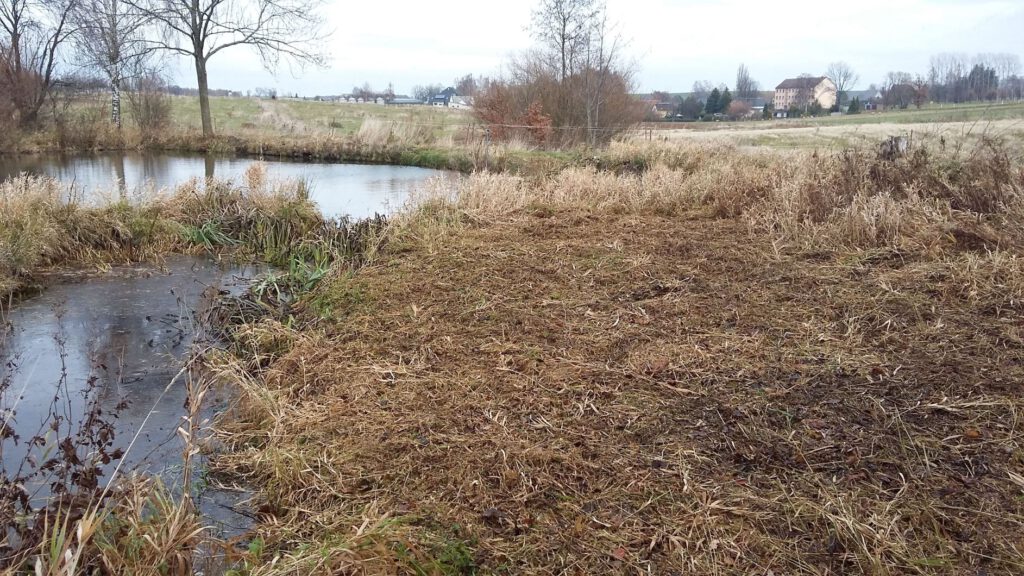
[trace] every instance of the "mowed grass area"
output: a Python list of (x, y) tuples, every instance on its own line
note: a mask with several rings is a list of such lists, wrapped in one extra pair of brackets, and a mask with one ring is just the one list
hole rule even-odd
[(719, 142), (745, 147), (764, 147), (776, 149), (838, 149), (872, 147), (891, 135), (908, 137), (913, 145), (927, 144), (942, 147), (973, 146), (983, 138), (1002, 139), (1014, 146), (1024, 145), (1024, 120), (999, 120), (989, 122), (941, 122), (902, 124), (896, 122), (813, 126), (786, 126), (775, 123), (771, 126), (757, 127), (754, 123), (736, 124), (729, 128), (714, 130), (676, 130), (656, 133), (657, 139), (668, 141)]
[(973, 143), (983, 136), (1003, 138), (1015, 145), (1024, 145), (1024, 102), (996, 104), (932, 105), (920, 109), (873, 112), (851, 115), (762, 121), (650, 124), (654, 138), (664, 141), (688, 140), (722, 142), (741, 146), (786, 149), (838, 149), (871, 145), (891, 135), (910, 135), (938, 145), (944, 140), (951, 145)]
[(1023, 163), (1018, 152), (982, 147), (965, 159), (919, 150), (912, 157), (889, 163), (869, 153), (782, 153), (687, 145), (617, 146), (603, 152), (611, 169), (572, 167), (524, 177), (482, 172), (440, 187), (433, 199), (391, 220), (366, 267), (336, 269), (290, 314), (253, 321), (232, 332), (242, 401), (218, 427), (226, 451), (214, 460), (211, 472), (257, 488), (259, 548), (246, 560), (263, 574), (873, 574), (1019, 574), (1024, 568), (1024, 405), (1018, 385), (1024, 378)]
[[(427, 106), (390, 106), (366, 103), (320, 102), (311, 100), (239, 98), (211, 97), (211, 112), (215, 128), (219, 133), (230, 134), (253, 132), (278, 132), (283, 134), (338, 135), (356, 135), (368, 120), (399, 126), (411, 126), (432, 132), (438, 139), (476, 122), (470, 112)], [(201, 129), (198, 97), (173, 97), (172, 112), (176, 127)]]
[[(216, 131), (238, 132), (249, 126), (254, 126), (258, 124), (262, 109), (256, 99), (244, 98), (222, 98), (218, 97), (210, 99), (211, 107), (211, 113)], [(181, 130), (193, 129), (199, 131), (202, 125), (198, 97), (186, 96), (173, 96), (171, 100), (172, 129)]]

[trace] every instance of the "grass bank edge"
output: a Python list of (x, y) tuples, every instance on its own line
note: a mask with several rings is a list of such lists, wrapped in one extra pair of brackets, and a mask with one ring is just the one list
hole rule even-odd
[(325, 250), (345, 250), (349, 221), (326, 221), (309, 198), (304, 182), (268, 183), (263, 165), (255, 164), (236, 185), (215, 180), (204, 185), (194, 180), (166, 193), (158, 193), (139, 199), (114, 196), (108, 202), (95, 205), (67, 199), (63, 185), (54, 179), (22, 175), (0, 185), (0, 293), (5, 299), (34, 285), (42, 272), (77, 267), (103, 267), (155, 260), (170, 253), (205, 253), (255, 259), (277, 266), (295, 266), (294, 257), (306, 262), (323, 260)]

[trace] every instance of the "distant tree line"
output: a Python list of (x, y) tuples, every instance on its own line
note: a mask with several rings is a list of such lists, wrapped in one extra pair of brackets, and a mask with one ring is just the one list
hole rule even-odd
[(871, 85), (882, 93), (882, 104), (887, 107), (904, 109), (914, 106), (920, 108), (927, 102), (950, 103), (989, 102), (1004, 100), (1024, 100), (1024, 80), (1020, 56), (1015, 54), (1003, 53), (970, 55), (965, 54), (943, 53), (931, 57), (927, 74), (913, 74), (902, 71), (888, 72), (880, 86)]
[(452, 87), (457, 95), (465, 97), (474, 97), (480, 88), (489, 84), (490, 80), (485, 77), (477, 78), (472, 74), (468, 74), (455, 80), (451, 85), (447, 86), (440, 84), (415, 85), (412, 90), (412, 97), (421, 101), (427, 101), (439, 94), (448, 87)]
[(928, 74), (918, 82), (928, 85), (930, 101), (954, 103), (977, 101), (988, 101), (1014, 99), (1024, 99), (1024, 81), (1020, 56), (1008, 53), (980, 54), (971, 57), (966, 54), (944, 53), (931, 57)]
[[(737, 74), (734, 93), (726, 84), (715, 85), (707, 81), (698, 81), (694, 83), (690, 94), (683, 98), (676, 98), (674, 110), (669, 119), (690, 121), (719, 119), (724, 117), (735, 120), (756, 116), (754, 106), (761, 98), (760, 84), (751, 76), (746, 64), (740, 64)], [(662, 101), (667, 97), (656, 92), (653, 96)]]

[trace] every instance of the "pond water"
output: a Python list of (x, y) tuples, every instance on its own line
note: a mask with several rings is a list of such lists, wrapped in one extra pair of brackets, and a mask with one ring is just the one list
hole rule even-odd
[[(140, 153), (99, 153), (101, 154), (54, 156), (25, 156), (0, 158), (0, 179), (5, 179), (23, 172), (54, 177), (85, 195), (116, 192), (132, 193), (152, 188), (172, 188), (194, 178), (214, 177), (224, 180), (239, 181), (247, 168), (259, 160), (248, 158)], [(279, 160), (263, 160), (271, 179), (302, 179), (310, 183), (313, 199), (327, 217), (346, 215), (357, 218), (389, 213), (401, 207), (411, 192), (433, 177), (450, 177), (452, 172), (404, 166), (291, 162)]]
[[(35, 468), (60, 452), (60, 441), (79, 427), (97, 405), (114, 431), (112, 450), (133, 445), (123, 460), (122, 468), (166, 476), (168, 486), (180, 485), (182, 442), (176, 432), (185, 414), (186, 388), (182, 380), (169, 385), (183, 366), (193, 344), (203, 340), (203, 319), (219, 295), (247, 290), (258, 268), (219, 265), (211, 259), (177, 256), (156, 265), (121, 267), (99, 274), (47, 278), (44, 292), (21, 301), (7, 311), (0, 305), (0, 463), (7, 479), (18, 477), (27, 465)], [(56, 177), (83, 199), (100, 198), (174, 187), (191, 179), (211, 177), (238, 182), (255, 159), (121, 153), (67, 156), (0, 158), (0, 180), (23, 172)], [(304, 179), (311, 187), (311, 197), (326, 216), (365, 217), (390, 213), (404, 204), (411, 192), (433, 177), (452, 177), (448, 172), (410, 167), (265, 161), (269, 179)], [(207, 489), (199, 501), (205, 523), (219, 526), (224, 534), (240, 534), (251, 522), (244, 513), (233, 512), (247, 494)], [(36, 506), (49, 497), (52, 470), (27, 480)], [(226, 407), (231, 394), (222, 390), (207, 397), (206, 416)], [(110, 475), (117, 461), (104, 467), (103, 475)], [(55, 419), (61, 423), (55, 430), (49, 427)]]
[[(204, 320), (217, 296), (245, 291), (259, 268), (221, 265), (206, 258), (175, 256), (158, 266), (146, 265), (118, 268), (92, 278), (56, 278), (43, 293), (24, 300), (5, 313), (0, 333), (0, 416), (20, 438), (0, 441), (0, 459), (8, 478), (25, 469), (28, 462), (41, 463), (59, 452), (56, 445), (70, 433), (73, 437), (88, 413), (87, 404), (94, 403), (102, 410), (103, 418), (113, 425), (113, 449), (127, 449), (138, 431), (137, 438), (123, 460), (122, 470), (139, 470), (165, 476), (170, 486), (179, 485), (183, 443), (176, 432), (183, 419), (187, 394), (183, 378), (168, 386), (183, 366), (193, 344), (203, 337)], [(212, 508), (204, 513), (211, 521), (227, 525), (237, 520), (226, 513), (223, 494), (212, 494), (208, 499)], [(28, 484), (37, 505), (47, 498), (52, 474), (30, 478)], [(215, 392), (206, 404), (207, 415), (226, 406), (227, 399)], [(112, 473), (116, 461), (103, 468), (104, 477)], [(49, 428), (56, 416), (61, 421), (57, 431)], [(43, 440), (36, 446), (29, 441), (38, 434)]]

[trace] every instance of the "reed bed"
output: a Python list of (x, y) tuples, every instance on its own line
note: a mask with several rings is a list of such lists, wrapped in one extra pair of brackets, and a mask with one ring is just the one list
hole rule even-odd
[(114, 195), (108, 200), (86, 201), (53, 179), (23, 175), (0, 184), (0, 294), (5, 296), (31, 286), (40, 273), (48, 269), (71, 266), (104, 266), (155, 259), (166, 253), (206, 251), (257, 259), (280, 267), (308, 265), (318, 269), (325, 268), (337, 253), (350, 253), (349, 222), (328, 222), (311, 202), (304, 182), (271, 182), (261, 164), (256, 164), (239, 183), (194, 180), (171, 191), (155, 191), (133, 199)]
[(960, 156), (940, 155), (923, 148), (898, 161), (886, 161), (863, 149), (830, 154), (743, 151), (725, 146), (614, 145), (605, 155), (581, 161), (551, 176), (533, 177), (501, 173), (477, 173), (448, 188), (433, 190), (433, 197), (475, 219), (512, 217), (532, 207), (617, 213), (679, 215), (699, 212), (719, 218), (740, 217), (756, 231), (768, 232), (780, 241), (805, 247), (825, 243), (832, 247), (859, 248), (926, 248), (958, 242), (980, 244), (992, 249), (1018, 244), (1022, 237), (1021, 218), (1024, 170), (1020, 155), (990, 142)]

